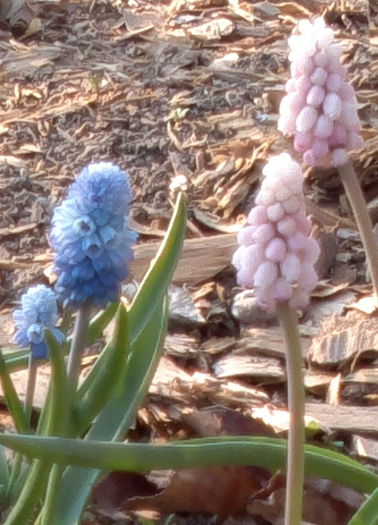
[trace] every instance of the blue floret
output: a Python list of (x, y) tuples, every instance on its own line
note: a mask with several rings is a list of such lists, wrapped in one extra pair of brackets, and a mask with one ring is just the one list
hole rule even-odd
[(22, 308), (14, 311), (13, 318), (16, 328), (16, 332), (14, 338), (16, 343), (23, 347), (29, 346), (34, 357), (41, 359), (46, 359), (48, 352), (47, 344), (44, 339), (44, 328), (49, 329), (59, 343), (62, 343), (64, 339), (63, 333), (55, 327), (58, 317), (56, 299), (54, 292), (44, 285), (38, 285), (28, 289), (21, 299), (21, 304)]

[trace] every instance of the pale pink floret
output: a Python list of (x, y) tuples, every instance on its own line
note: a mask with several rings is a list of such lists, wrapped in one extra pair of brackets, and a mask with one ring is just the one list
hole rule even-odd
[(285, 209), (281, 203), (279, 202), (275, 202), (277, 203), (273, 204), (267, 208), (267, 216), (270, 221), (275, 222), (276, 222), (283, 218), (285, 214)]
[(281, 101), (278, 129), (286, 134), (294, 135), (294, 148), (303, 155), (304, 163), (314, 166), (339, 166), (348, 161), (347, 154), (348, 150), (361, 148), (363, 143), (360, 133), (360, 123), (357, 112), (357, 102), (353, 87), (345, 81), (346, 69), (339, 61), (343, 51), (342, 46), (334, 41), (333, 31), (326, 27), (323, 19), (319, 18), (311, 22), (307, 20), (298, 22), (297, 33), (288, 39), (290, 50), (289, 56), (292, 77), (286, 84), (287, 95)]
[(340, 115), (342, 106), (340, 97), (335, 93), (332, 92), (327, 94), (324, 99), (323, 104), (323, 108), (324, 114), (328, 116), (332, 121), (336, 120)]
[(263, 244), (273, 238), (275, 234), (275, 230), (273, 225), (271, 223), (267, 223), (256, 227), (255, 231), (252, 234), (253, 241), (258, 244)]
[(237, 269), (235, 270), (240, 271), (243, 265), (243, 260), (245, 260), (243, 253), (246, 249), (245, 245), (240, 245), (234, 253), (232, 259), (232, 265)]
[(249, 226), (245, 228), (244, 228), (238, 233), (237, 237), (238, 243), (246, 246), (252, 244), (254, 241), (253, 233), (255, 232), (256, 228), (256, 226)]
[(323, 114), (319, 116), (319, 117), (314, 128), (314, 136), (318, 138), (326, 139), (331, 136), (333, 129), (334, 124), (332, 120), (328, 115)]
[(320, 67), (316, 67), (310, 77), (310, 80), (312, 84), (321, 86), (326, 83), (327, 77), (327, 70)]
[(313, 131), (301, 132), (297, 131), (295, 135), (294, 140), (294, 146), (295, 150), (301, 152), (305, 152), (309, 149), (310, 149), (314, 140), (314, 136), (312, 132)]
[(318, 277), (312, 265), (307, 263), (302, 263), (301, 270), (297, 280), (299, 287), (303, 288), (304, 290), (311, 291), (315, 288), (318, 282)]
[(291, 217), (290, 216), (286, 216), (286, 217), (277, 223), (277, 227), (278, 233), (279, 233), (284, 236), (288, 236), (294, 234), (297, 228), (295, 220)]
[(336, 74), (329, 74), (326, 83), (326, 88), (329, 93), (335, 92), (339, 92), (342, 85), (342, 80), (340, 76)]
[[(277, 303), (287, 301), (293, 307), (304, 307), (309, 301), (308, 295), (316, 285), (317, 279), (313, 266), (319, 254), (319, 248), (316, 242), (308, 237), (311, 228), (311, 224), (305, 213), (303, 190), (303, 175), (299, 165), (286, 153), (271, 158), (263, 170), (264, 179), (256, 199), (260, 203), (248, 214), (248, 225), (238, 234), (239, 247), (234, 254), (233, 263), (237, 271), (237, 281), (242, 286), (255, 289), (258, 304), (268, 311), (274, 311)], [(265, 193), (269, 193), (269, 199), (265, 199)], [(269, 205), (260, 204), (269, 200)], [(284, 189), (284, 198), (280, 198)], [(271, 202), (272, 194), (275, 200)]]
[(280, 264), (281, 275), (286, 278), (290, 282), (297, 281), (300, 273), (301, 267), (301, 262), (299, 258), (296, 254), (292, 253), (288, 253), (285, 258)]
[(289, 198), (282, 202), (282, 205), (284, 209), (287, 213), (292, 213), (296, 212), (299, 208), (300, 206), (300, 202), (296, 195), (291, 195)]
[(306, 100), (307, 104), (317, 107), (318, 106), (323, 102), (325, 95), (325, 89), (318, 85), (313, 85), (310, 89), (307, 95)]
[(284, 277), (280, 277), (278, 278), (277, 278), (273, 286), (273, 294), (275, 299), (280, 302), (288, 301), (292, 296), (293, 292), (292, 286)]
[(252, 208), (248, 215), (247, 219), (249, 224), (254, 225), (261, 224), (267, 221), (267, 217), (266, 208), (265, 206), (254, 206), (256, 207)]
[(278, 276), (278, 269), (276, 264), (272, 261), (267, 260), (260, 264), (255, 273), (254, 283), (255, 287), (268, 288), (275, 281)]
[(312, 106), (305, 106), (299, 113), (296, 119), (296, 130), (303, 132), (310, 130), (313, 126), (317, 120), (318, 114), (317, 110)]
[(327, 140), (317, 138), (314, 142), (312, 146), (312, 151), (315, 157), (324, 157), (329, 151), (329, 144)]
[(276, 237), (270, 241), (267, 246), (265, 252), (265, 257), (275, 262), (281, 262), (285, 258), (287, 250), (286, 244), (284, 240)]
[(243, 287), (248, 288), (253, 288), (254, 286), (254, 273), (251, 273), (246, 267), (242, 266), (238, 271), (237, 276), (238, 284)]

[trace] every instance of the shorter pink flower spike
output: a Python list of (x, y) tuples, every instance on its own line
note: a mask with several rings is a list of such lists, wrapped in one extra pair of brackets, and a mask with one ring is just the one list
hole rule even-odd
[(357, 112), (357, 101), (353, 87), (345, 80), (346, 68), (341, 63), (342, 46), (334, 41), (333, 31), (326, 26), (322, 18), (318, 18), (313, 21), (303, 20), (298, 23), (297, 34), (289, 38), (288, 42), (290, 49), (289, 57), (292, 77), (286, 84), (285, 88), (288, 94), (281, 101), (278, 129), (288, 135), (294, 135), (294, 148), (303, 155), (304, 164), (318, 167), (341, 166), (348, 162), (348, 150), (362, 148), (363, 142), (360, 132), (360, 123)]
[(285, 153), (271, 158), (263, 170), (263, 182), (256, 198), (257, 205), (248, 213), (248, 223), (238, 234), (239, 247), (234, 254), (232, 262), (237, 271), (237, 281), (240, 286), (254, 288), (259, 306), (269, 312), (275, 311), (277, 303), (288, 302), (293, 308), (303, 308), (309, 303), (309, 295), (317, 284), (317, 277), (314, 266), (320, 251), (317, 242), (309, 237), (311, 224), (305, 213), (305, 202), (303, 192), (303, 176), (300, 166)]

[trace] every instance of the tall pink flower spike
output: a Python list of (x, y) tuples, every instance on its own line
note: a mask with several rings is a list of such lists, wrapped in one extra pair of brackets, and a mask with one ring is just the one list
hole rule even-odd
[(346, 79), (346, 68), (341, 64), (340, 59), (343, 49), (339, 43), (334, 42), (334, 32), (327, 26), (322, 18), (316, 18), (313, 23), (307, 20), (300, 21), (297, 28), (299, 33), (289, 38), (288, 43), (290, 48), (291, 76), (285, 87), (288, 94), (281, 101), (278, 129), (287, 135), (294, 135), (294, 148), (303, 155), (303, 160), (306, 165), (324, 167), (345, 165), (348, 161), (347, 151), (362, 148), (363, 140), (360, 134), (360, 123), (357, 113), (357, 101), (353, 87)]
[(320, 251), (317, 242), (309, 237), (311, 224), (305, 213), (305, 204), (303, 192), (303, 175), (300, 166), (286, 152), (270, 159), (263, 170), (264, 179), (256, 199), (256, 206), (252, 208), (248, 216), (248, 223), (238, 234), (239, 247), (234, 254), (232, 262), (237, 270), (237, 281), (239, 285), (249, 288), (255, 288), (257, 301), (260, 307), (269, 312), (275, 311), (277, 303), (288, 301), (293, 308), (304, 308), (309, 302), (309, 294), (316, 287), (318, 280), (314, 267)]

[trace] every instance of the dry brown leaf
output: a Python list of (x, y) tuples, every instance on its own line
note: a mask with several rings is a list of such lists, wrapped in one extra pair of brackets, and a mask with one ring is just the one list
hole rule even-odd
[(268, 480), (270, 476), (264, 469), (253, 467), (220, 466), (206, 469), (188, 469), (180, 471), (174, 474), (167, 488), (155, 496), (134, 498), (123, 503), (121, 509), (150, 509), (165, 513), (188, 512), (194, 512), (209, 513), (222, 516), (234, 515), (244, 511), (251, 494), (260, 490)]
[[(149, 481), (153, 480), (162, 490), (152, 495), (137, 495), (138, 489), (150, 490), (154, 485), (144, 484), (139, 476), (135, 477), (119, 473), (113, 473), (96, 488), (95, 495), (96, 506), (108, 512), (117, 507), (121, 510), (138, 509), (146, 509), (155, 510), (163, 513), (192, 512), (209, 513), (224, 516), (233, 515), (244, 511), (252, 494), (260, 492), (270, 479), (270, 475), (265, 469), (253, 467), (235, 466), (220, 466), (206, 469), (186, 469), (173, 473), (162, 474), (158, 472), (152, 472), (148, 477)], [(184, 422), (190, 426), (201, 436), (253, 434), (258, 435), (273, 436), (272, 431), (262, 423), (246, 417), (231, 410), (219, 408), (213, 408), (209, 410), (198, 411), (183, 417)], [(265, 490), (267, 498), (271, 490)], [(131, 492), (135, 491), (134, 498)]]

